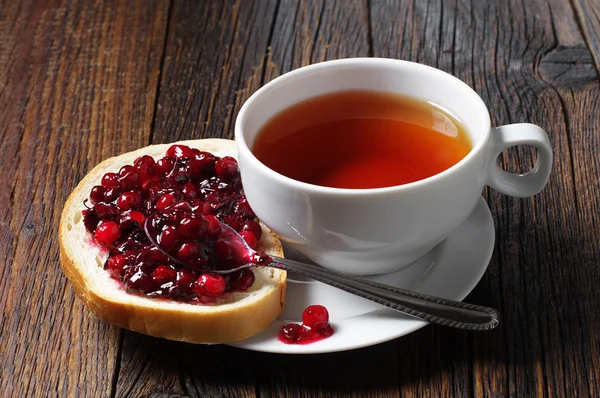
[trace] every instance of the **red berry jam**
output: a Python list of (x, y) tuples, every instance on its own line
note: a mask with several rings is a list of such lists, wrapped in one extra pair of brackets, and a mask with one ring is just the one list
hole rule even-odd
[(329, 314), (326, 308), (321, 305), (313, 305), (306, 308), (302, 315), (302, 324), (287, 324), (282, 327), (279, 333), (278, 337), (281, 342), (288, 344), (309, 344), (329, 337), (335, 332), (329, 323)]
[(222, 233), (220, 220), (238, 231), (251, 248), (256, 248), (262, 231), (243, 193), (237, 161), (231, 157), (220, 158), (184, 145), (172, 145), (163, 157), (157, 160), (147, 155), (137, 158), (132, 165), (124, 165), (116, 172), (105, 173), (98, 185), (93, 187), (82, 211), (84, 225), (98, 244), (110, 251), (104, 267), (114, 279), (118, 280), (127, 292), (188, 302), (210, 304), (227, 292), (247, 290), (255, 281), (254, 273), (249, 268), (223, 276), (210, 271), (238, 267), (242, 259), (235, 252), (236, 245), (227, 234)]

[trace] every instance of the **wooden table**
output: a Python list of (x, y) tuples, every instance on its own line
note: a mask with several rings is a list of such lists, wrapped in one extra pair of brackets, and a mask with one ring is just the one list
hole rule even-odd
[[(600, 396), (600, 161), (599, 157), (600, 99), (600, 4), (597, 0), (501, 1), (466, 0), (394, 1), (366, 0), (310, 1), (269, 0), (209, 1), (0, 1), (0, 242), (0, 397), (179, 396), (274, 396), (438, 397), (459, 396)], [(546, 189), (533, 199), (514, 199), (490, 190), (485, 192), (496, 226), (496, 249), (486, 274), (466, 300), (500, 309), (503, 323), (492, 332), (470, 333), (433, 326), (377, 346), (341, 353), (311, 356), (288, 356), (256, 353), (222, 346), (197, 346), (151, 338), (114, 327), (95, 318), (83, 306), (60, 270), (56, 235), (60, 212), (67, 195), (87, 172), (104, 158), (150, 144), (200, 137), (233, 137), (234, 118), (243, 102), (264, 83), (292, 69), (322, 60), (358, 56), (392, 57), (420, 62), (446, 70), (472, 86), (490, 107), (494, 125), (531, 121), (548, 130), (555, 152), (554, 172)], [(529, 168), (536, 154), (526, 146), (502, 154), (501, 165), (512, 172)]]

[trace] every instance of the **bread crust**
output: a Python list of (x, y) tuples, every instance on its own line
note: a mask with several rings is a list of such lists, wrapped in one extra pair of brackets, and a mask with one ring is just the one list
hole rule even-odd
[[(163, 155), (171, 144), (150, 146), (103, 161), (87, 174), (67, 199), (61, 217), (59, 231), (60, 261), (63, 270), (78, 296), (95, 315), (105, 321), (127, 329), (157, 337), (193, 343), (213, 344), (239, 341), (265, 330), (280, 314), (285, 303), (286, 271), (266, 267), (255, 269), (256, 281), (248, 294), (239, 293), (213, 305), (198, 305), (127, 294), (100, 266), (102, 261), (98, 259), (106, 256), (97, 245), (92, 244), (91, 235), (84, 230), (81, 214), (84, 199), (88, 197), (92, 186), (99, 184), (102, 175), (107, 172), (116, 172), (122, 165), (131, 164), (139, 156), (148, 154), (157, 158)], [(177, 142), (220, 156), (236, 156), (237, 152), (234, 141), (218, 139), (206, 139)], [(258, 247), (271, 255), (283, 256), (283, 252), (279, 238), (262, 223), (263, 233)], [(83, 236), (88, 236), (89, 243), (81, 242)]]

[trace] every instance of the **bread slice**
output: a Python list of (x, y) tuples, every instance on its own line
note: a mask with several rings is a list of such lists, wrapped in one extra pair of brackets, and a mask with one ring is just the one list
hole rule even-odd
[[(158, 337), (185, 342), (212, 344), (238, 341), (254, 335), (266, 329), (280, 314), (283, 308), (286, 288), (286, 271), (263, 267), (253, 269), (256, 278), (252, 287), (246, 291), (227, 294), (213, 305), (190, 304), (164, 299), (156, 299), (126, 293), (116, 281), (102, 268), (108, 254), (94, 243), (91, 234), (85, 229), (81, 212), (84, 208), (83, 203), (94, 185), (98, 185), (106, 172), (117, 172), (121, 166), (133, 163), (136, 158), (142, 155), (149, 155), (157, 159), (163, 156), (171, 144), (150, 146), (103, 161), (85, 176), (66, 201), (61, 217), (59, 230), (60, 260), (64, 272), (72, 284), (75, 291), (87, 307), (98, 317), (108, 322), (130, 330)], [(234, 141), (219, 139), (204, 139), (200, 140), (184, 141), (178, 143), (210, 152), (219, 157), (228, 156), (236, 157), (237, 151)], [(277, 236), (262, 224), (263, 232), (258, 248), (272, 255), (283, 256), (281, 244)]]

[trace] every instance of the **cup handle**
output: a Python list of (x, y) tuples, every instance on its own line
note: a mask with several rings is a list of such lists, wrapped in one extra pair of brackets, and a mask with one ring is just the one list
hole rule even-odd
[[(546, 184), (551, 172), (553, 155), (551, 145), (547, 134), (542, 128), (533, 124), (524, 123), (520, 124), (514, 124), (493, 128), (490, 135), (487, 185), (504, 194), (515, 197), (530, 197), (540, 192)], [(508, 173), (500, 168), (497, 164), (497, 158), (505, 149), (518, 145), (532, 145), (538, 149), (537, 161), (531, 170), (523, 174)]]

